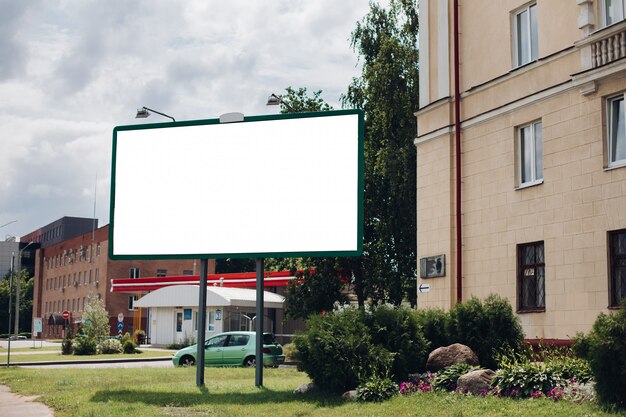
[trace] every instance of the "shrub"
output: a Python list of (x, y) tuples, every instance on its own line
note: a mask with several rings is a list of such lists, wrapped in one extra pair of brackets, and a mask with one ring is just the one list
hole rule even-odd
[(104, 339), (98, 346), (98, 350), (103, 354), (115, 354), (122, 353), (123, 350), (122, 345), (119, 340), (115, 339)]
[(308, 374), (315, 384), (324, 390), (336, 392), (343, 392), (358, 386), (360, 382), (377, 373), (383, 374), (387, 372), (391, 365), (392, 358), (388, 351), (383, 348), (374, 345), (364, 318), (365, 312), (359, 309), (353, 309), (349, 308), (322, 316), (311, 316), (307, 321), (307, 332), (298, 335), (293, 339), (301, 360), (298, 368)]
[(299, 359), (298, 352), (296, 347), (294, 343), (289, 343), (284, 345), (283, 346), (283, 353), (285, 356), (285, 361), (288, 362), (292, 362)]
[(70, 338), (64, 338), (62, 342), (62, 354), (65, 355), (71, 355), (73, 352), (73, 340)]
[(79, 335), (74, 341), (74, 355), (97, 355), (97, 345), (95, 340), (85, 335)]
[(413, 373), (424, 368), (428, 353), (429, 343), (425, 338), (422, 332), (416, 316), (414, 312), (404, 307), (396, 308), (382, 305), (377, 307), (365, 316), (366, 325), (370, 330), (373, 344), (381, 346), (392, 354), (393, 358), (392, 369), (392, 375), (396, 381), (403, 381), (407, 379), (409, 373)]
[(482, 302), (475, 297), (466, 302), (455, 305), (450, 312), (450, 331), (451, 341), (464, 344), (471, 348), (477, 355), (483, 367), (495, 369), (497, 352), (508, 347), (515, 349), (520, 349), (524, 336), (520, 321), (514, 314), (509, 302), (498, 295), (491, 294)]
[(462, 363), (450, 366), (436, 373), (432, 385), (432, 390), (444, 391), (442, 390), (453, 391), (457, 389), (457, 381), (459, 377), (469, 372), (480, 369), (479, 367), (469, 365), (469, 364)]
[(545, 363), (537, 362), (533, 362), (521, 363), (513, 362), (511, 363), (503, 364), (501, 368), (497, 370), (492, 379), (491, 384), (495, 389), (496, 394), (500, 396), (523, 397), (537, 397), (539, 392), (547, 395), (553, 388), (565, 385), (565, 382), (557, 371)]
[(128, 340), (124, 343), (123, 348), (123, 352), (126, 354), (132, 354), (140, 352), (136, 349), (137, 345), (131, 340)]
[(613, 314), (608, 314), (601, 313), (597, 318), (590, 332), (584, 342), (589, 344), (587, 356), (590, 363), (591, 369), (596, 381), (596, 392), (599, 401), (606, 405), (613, 405), (622, 409), (626, 409), (626, 385), (624, 381), (626, 377), (626, 307), (623, 303), (621, 309)]
[(358, 401), (367, 402), (382, 402), (398, 394), (399, 390), (398, 385), (388, 377), (381, 377), (378, 375), (372, 375), (358, 387), (356, 397)]
[(451, 319), (449, 314), (441, 309), (435, 308), (416, 310), (416, 318), (422, 329), (424, 336), (430, 343), (430, 349), (431, 351), (439, 347), (448, 346), (453, 343), (450, 335)]

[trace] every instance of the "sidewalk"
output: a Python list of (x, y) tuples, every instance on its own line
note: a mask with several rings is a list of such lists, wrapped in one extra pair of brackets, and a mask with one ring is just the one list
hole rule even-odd
[(54, 417), (53, 411), (45, 405), (34, 401), (37, 397), (26, 397), (11, 393), (9, 387), (0, 385), (0, 416), (5, 417)]

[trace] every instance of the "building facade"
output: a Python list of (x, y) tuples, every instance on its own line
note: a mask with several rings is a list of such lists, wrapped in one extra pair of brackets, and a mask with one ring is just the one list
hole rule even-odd
[[(199, 272), (200, 263), (195, 260), (135, 260), (113, 261), (108, 258), (108, 247), (109, 229), (108, 225), (94, 231), (90, 231), (37, 250), (35, 266), (35, 281), (33, 301), (33, 318), (39, 317), (43, 319), (43, 337), (62, 337), (64, 333), (64, 322), (60, 317), (65, 310), (70, 314), (70, 324), (76, 328), (81, 321), (84, 310), (92, 298), (102, 299), (109, 314), (112, 334), (117, 334), (118, 314), (123, 314), (124, 332), (131, 332), (140, 329), (145, 331), (147, 311), (136, 310), (133, 302), (141, 297), (142, 293), (133, 294), (111, 293), (111, 278), (136, 278), (147, 276), (191, 275)], [(210, 272), (214, 272), (214, 261), (208, 263)]]
[(624, 0), (506, 0), (419, 0), (420, 38), (420, 108), (417, 112), (417, 166), (418, 260), (446, 259), (440, 274), (421, 271), (419, 284), (428, 284), (431, 291), (418, 295), (418, 307), (451, 307), (457, 302), (496, 293), (508, 299), (518, 314), (527, 338), (569, 339), (579, 331), (588, 331), (598, 314), (617, 307), (626, 294), (626, 138), (625, 134), (626, 50), (626, 5)]

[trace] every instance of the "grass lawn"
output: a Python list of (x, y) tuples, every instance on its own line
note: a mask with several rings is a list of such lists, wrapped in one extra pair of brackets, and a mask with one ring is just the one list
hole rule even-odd
[(205, 375), (206, 387), (201, 389), (195, 386), (195, 368), (159, 368), (53, 369), (0, 368), (0, 383), (11, 387), (12, 391), (25, 395), (40, 395), (39, 400), (53, 408), (57, 417), (76, 416), (120, 417), (177, 416), (270, 416), (274, 417), (303, 416), (393, 416), (449, 416), (460, 417), (481, 416), (547, 416), (551, 417), (594, 416), (598, 417), (616, 415), (604, 412), (597, 406), (575, 404), (544, 399), (522, 400), (499, 399), (494, 397), (475, 397), (450, 394), (424, 393), (395, 398), (381, 404), (363, 403), (343, 400), (337, 396), (320, 393), (297, 395), (292, 393), (297, 386), (310, 380), (306, 375), (293, 369), (265, 369), (264, 374), (264, 387), (258, 390), (254, 385), (254, 370), (242, 368), (207, 368)]
[[(89, 355), (62, 355), (59, 349), (52, 352), (47, 352), (28, 354), (15, 354), (11, 353), (11, 363), (16, 362), (32, 362), (55, 361), (71, 361), (90, 360), (113, 359), (126, 359), (130, 357), (135, 358), (146, 358), (170, 356), (175, 352), (145, 350), (138, 354), (111, 354)], [(6, 363), (7, 355), (7, 351), (0, 351), (0, 364)]]

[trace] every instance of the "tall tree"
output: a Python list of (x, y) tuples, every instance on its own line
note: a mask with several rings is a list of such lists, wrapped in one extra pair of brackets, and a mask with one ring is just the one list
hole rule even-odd
[(33, 298), (34, 278), (28, 276), (28, 270), (24, 269), (15, 273), (13, 279), (12, 295), (9, 298), (10, 291), (10, 273), (7, 274), (4, 279), (0, 279), (0, 314), (3, 318), (0, 322), (0, 334), (8, 333), (9, 325), (8, 321), (9, 305), (9, 299), (12, 298), (11, 315), (12, 313), (11, 333), (15, 332), (14, 326), (16, 301), (17, 279), (21, 280), (20, 285), (19, 332), (30, 332), (32, 325), (32, 310)]
[(361, 306), (368, 297), (376, 303), (389, 302), (398, 305), (406, 298), (414, 305), (416, 300), (415, 280), (416, 276), (416, 162), (413, 141), (416, 131), (416, 120), (413, 114), (418, 108), (418, 53), (417, 46), (418, 18), (416, 0), (391, 0), (388, 10), (372, 2), (369, 13), (356, 25), (351, 38), (352, 46), (362, 61), (362, 74), (354, 79), (342, 101), (343, 106), (363, 109), (365, 116), (365, 146), (364, 251), (362, 257), (350, 261), (355, 280), (355, 290)]

